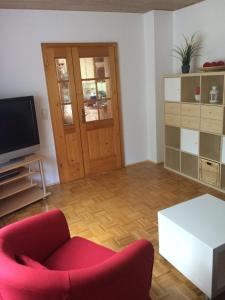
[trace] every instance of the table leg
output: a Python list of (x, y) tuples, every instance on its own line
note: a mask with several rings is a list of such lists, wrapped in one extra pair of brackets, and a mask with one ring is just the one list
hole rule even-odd
[(45, 181), (43, 168), (42, 161), (40, 160), (38, 161), (39, 165), (40, 172), (42, 183), (43, 193), (43, 195), (44, 193), (43, 198), (46, 198), (46, 186)]

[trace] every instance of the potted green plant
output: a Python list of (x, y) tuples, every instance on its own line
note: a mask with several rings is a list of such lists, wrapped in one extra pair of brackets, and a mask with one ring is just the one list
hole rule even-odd
[(185, 44), (179, 47), (179, 46), (173, 49), (174, 54), (175, 53), (174, 57), (175, 57), (181, 61), (182, 63), (181, 70), (182, 68), (182, 73), (189, 73), (190, 69), (190, 65), (191, 61), (192, 58), (199, 55), (198, 53), (201, 47), (200, 48), (200, 43), (198, 39), (196, 39), (196, 33), (192, 35), (190, 39), (184, 36)]

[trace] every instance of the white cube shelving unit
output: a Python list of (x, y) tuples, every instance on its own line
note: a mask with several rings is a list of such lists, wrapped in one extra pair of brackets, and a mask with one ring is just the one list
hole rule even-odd
[[(225, 95), (225, 91), (224, 87), (225, 83), (225, 72), (178, 74), (166, 75), (164, 81), (165, 119), (165, 157), (164, 166), (166, 168), (203, 183), (224, 192), (225, 190)], [(219, 96), (218, 103), (214, 104), (209, 103), (209, 91), (214, 84), (219, 88)], [(195, 93), (197, 86), (200, 91), (200, 101), (195, 99)]]

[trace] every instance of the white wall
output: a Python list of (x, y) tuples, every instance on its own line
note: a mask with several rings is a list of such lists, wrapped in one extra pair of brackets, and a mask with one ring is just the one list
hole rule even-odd
[(149, 160), (153, 161), (157, 161), (157, 146), (156, 139), (157, 141), (156, 128), (156, 92), (155, 88), (156, 84), (156, 79), (155, 75), (156, 71), (155, 54), (156, 56), (155, 49), (155, 18), (154, 13), (155, 12), (151, 11), (143, 15), (144, 36), (145, 64), (145, 81), (146, 103), (146, 109), (147, 131), (147, 156)]
[[(46, 170), (48, 183), (54, 183), (58, 181), (58, 175), (52, 131), (47, 98), (47, 94), (40, 43), (45, 42), (118, 42), (122, 100), (123, 126), (125, 153), (125, 163), (129, 164), (148, 159), (156, 162), (163, 161), (163, 89), (162, 74), (172, 72), (172, 63), (174, 72), (180, 72), (180, 64), (177, 60), (172, 58), (172, 48), (182, 42), (182, 35), (190, 36), (197, 31), (203, 42), (202, 55), (197, 62), (198, 66), (207, 60), (224, 59), (225, 55), (224, 31), (225, 9), (225, 0), (207, 0), (195, 5), (173, 12), (154, 11), (144, 14), (77, 12), (52, 11), (10, 10), (0, 10), (0, 47), (1, 67), (0, 88), (0, 98), (33, 94), (35, 96), (37, 109), (41, 140), (41, 151), (47, 158)], [(48, 112), (47, 119), (44, 119), (41, 112), (43, 107)]]
[[(48, 105), (46, 85), (40, 44), (43, 42), (118, 42), (121, 85), (125, 157), (126, 165), (140, 161), (146, 160), (147, 155), (146, 110), (145, 95), (144, 50), (142, 14), (78, 12), (48, 11), (14, 10), (0, 10), (0, 48), (1, 66), (0, 89), (0, 98), (16, 96), (31, 95), (35, 96), (41, 140), (41, 152), (47, 157), (46, 170), (47, 182), (50, 184), (58, 181), (58, 173), (57, 169), (53, 137)], [(48, 114), (46, 120), (41, 114), (42, 109), (47, 109)]]
[(163, 85), (162, 74), (176, 72), (180, 72), (180, 62), (176, 59), (172, 57), (172, 48), (176, 45), (180, 45), (183, 41), (183, 35), (190, 37), (193, 33), (198, 32), (198, 35), (202, 41), (202, 45), (201, 56), (193, 61), (192, 67), (192, 71), (197, 71), (196, 66), (200, 66), (206, 61), (221, 60), (225, 60), (225, 29), (224, 25), (225, 15), (225, 0), (207, 0), (174, 12), (156, 11), (152, 11), (143, 15), (144, 37), (145, 65), (146, 110), (147, 130), (147, 156), (149, 160), (159, 162), (163, 160), (164, 137), (163, 106)]
[(165, 74), (172, 73), (172, 58), (171, 53), (173, 34), (172, 28), (173, 22), (173, 17), (172, 12), (158, 11), (155, 14), (155, 44), (156, 54), (155, 58), (157, 67), (156, 70), (156, 120), (157, 150), (157, 162), (161, 162), (164, 161), (164, 82), (163, 75)]
[(172, 72), (172, 59), (171, 55), (172, 41), (172, 12), (158, 11), (151, 11), (151, 12), (144, 14), (144, 28), (145, 62), (146, 97), (146, 114), (147, 122), (148, 150), (148, 159), (155, 162), (161, 162), (164, 158), (164, 137), (163, 102), (164, 104), (163, 95), (163, 74)]
[[(225, 60), (225, 0), (207, 0), (191, 6), (174, 12), (173, 23), (173, 45), (180, 45), (183, 41), (182, 35), (190, 36), (197, 31), (202, 41), (201, 57), (199, 57), (194, 65), (201, 66), (205, 61), (221, 60), (219, 59)], [(174, 59), (174, 72), (180, 72), (180, 62)], [(196, 71), (195, 66), (192, 66), (192, 71)]]

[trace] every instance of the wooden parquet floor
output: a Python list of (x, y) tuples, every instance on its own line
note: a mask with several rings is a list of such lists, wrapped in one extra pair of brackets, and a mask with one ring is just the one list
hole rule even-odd
[[(168, 171), (164, 169), (162, 165), (155, 165), (149, 162), (144, 162), (123, 169), (61, 185), (56, 185), (49, 188), (53, 195), (46, 200), (40, 201), (3, 218), (0, 221), (0, 225), (2, 226), (31, 215), (56, 207), (61, 209), (66, 216), (72, 236), (77, 235), (82, 236), (98, 243), (102, 244), (115, 250), (119, 250), (136, 239), (143, 238), (150, 240), (153, 244), (155, 249), (155, 258), (151, 294), (153, 300), (200, 300), (205, 299), (203, 294), (190, 282), (158, 254), (157, 212), (162, 209), (200, 195), (205, 193), (209, 193), (225, 200), (225, 195), (215, 191), (200, 184)], [(225, 299), (225, 296), (221, 296), (217, 299)]]

